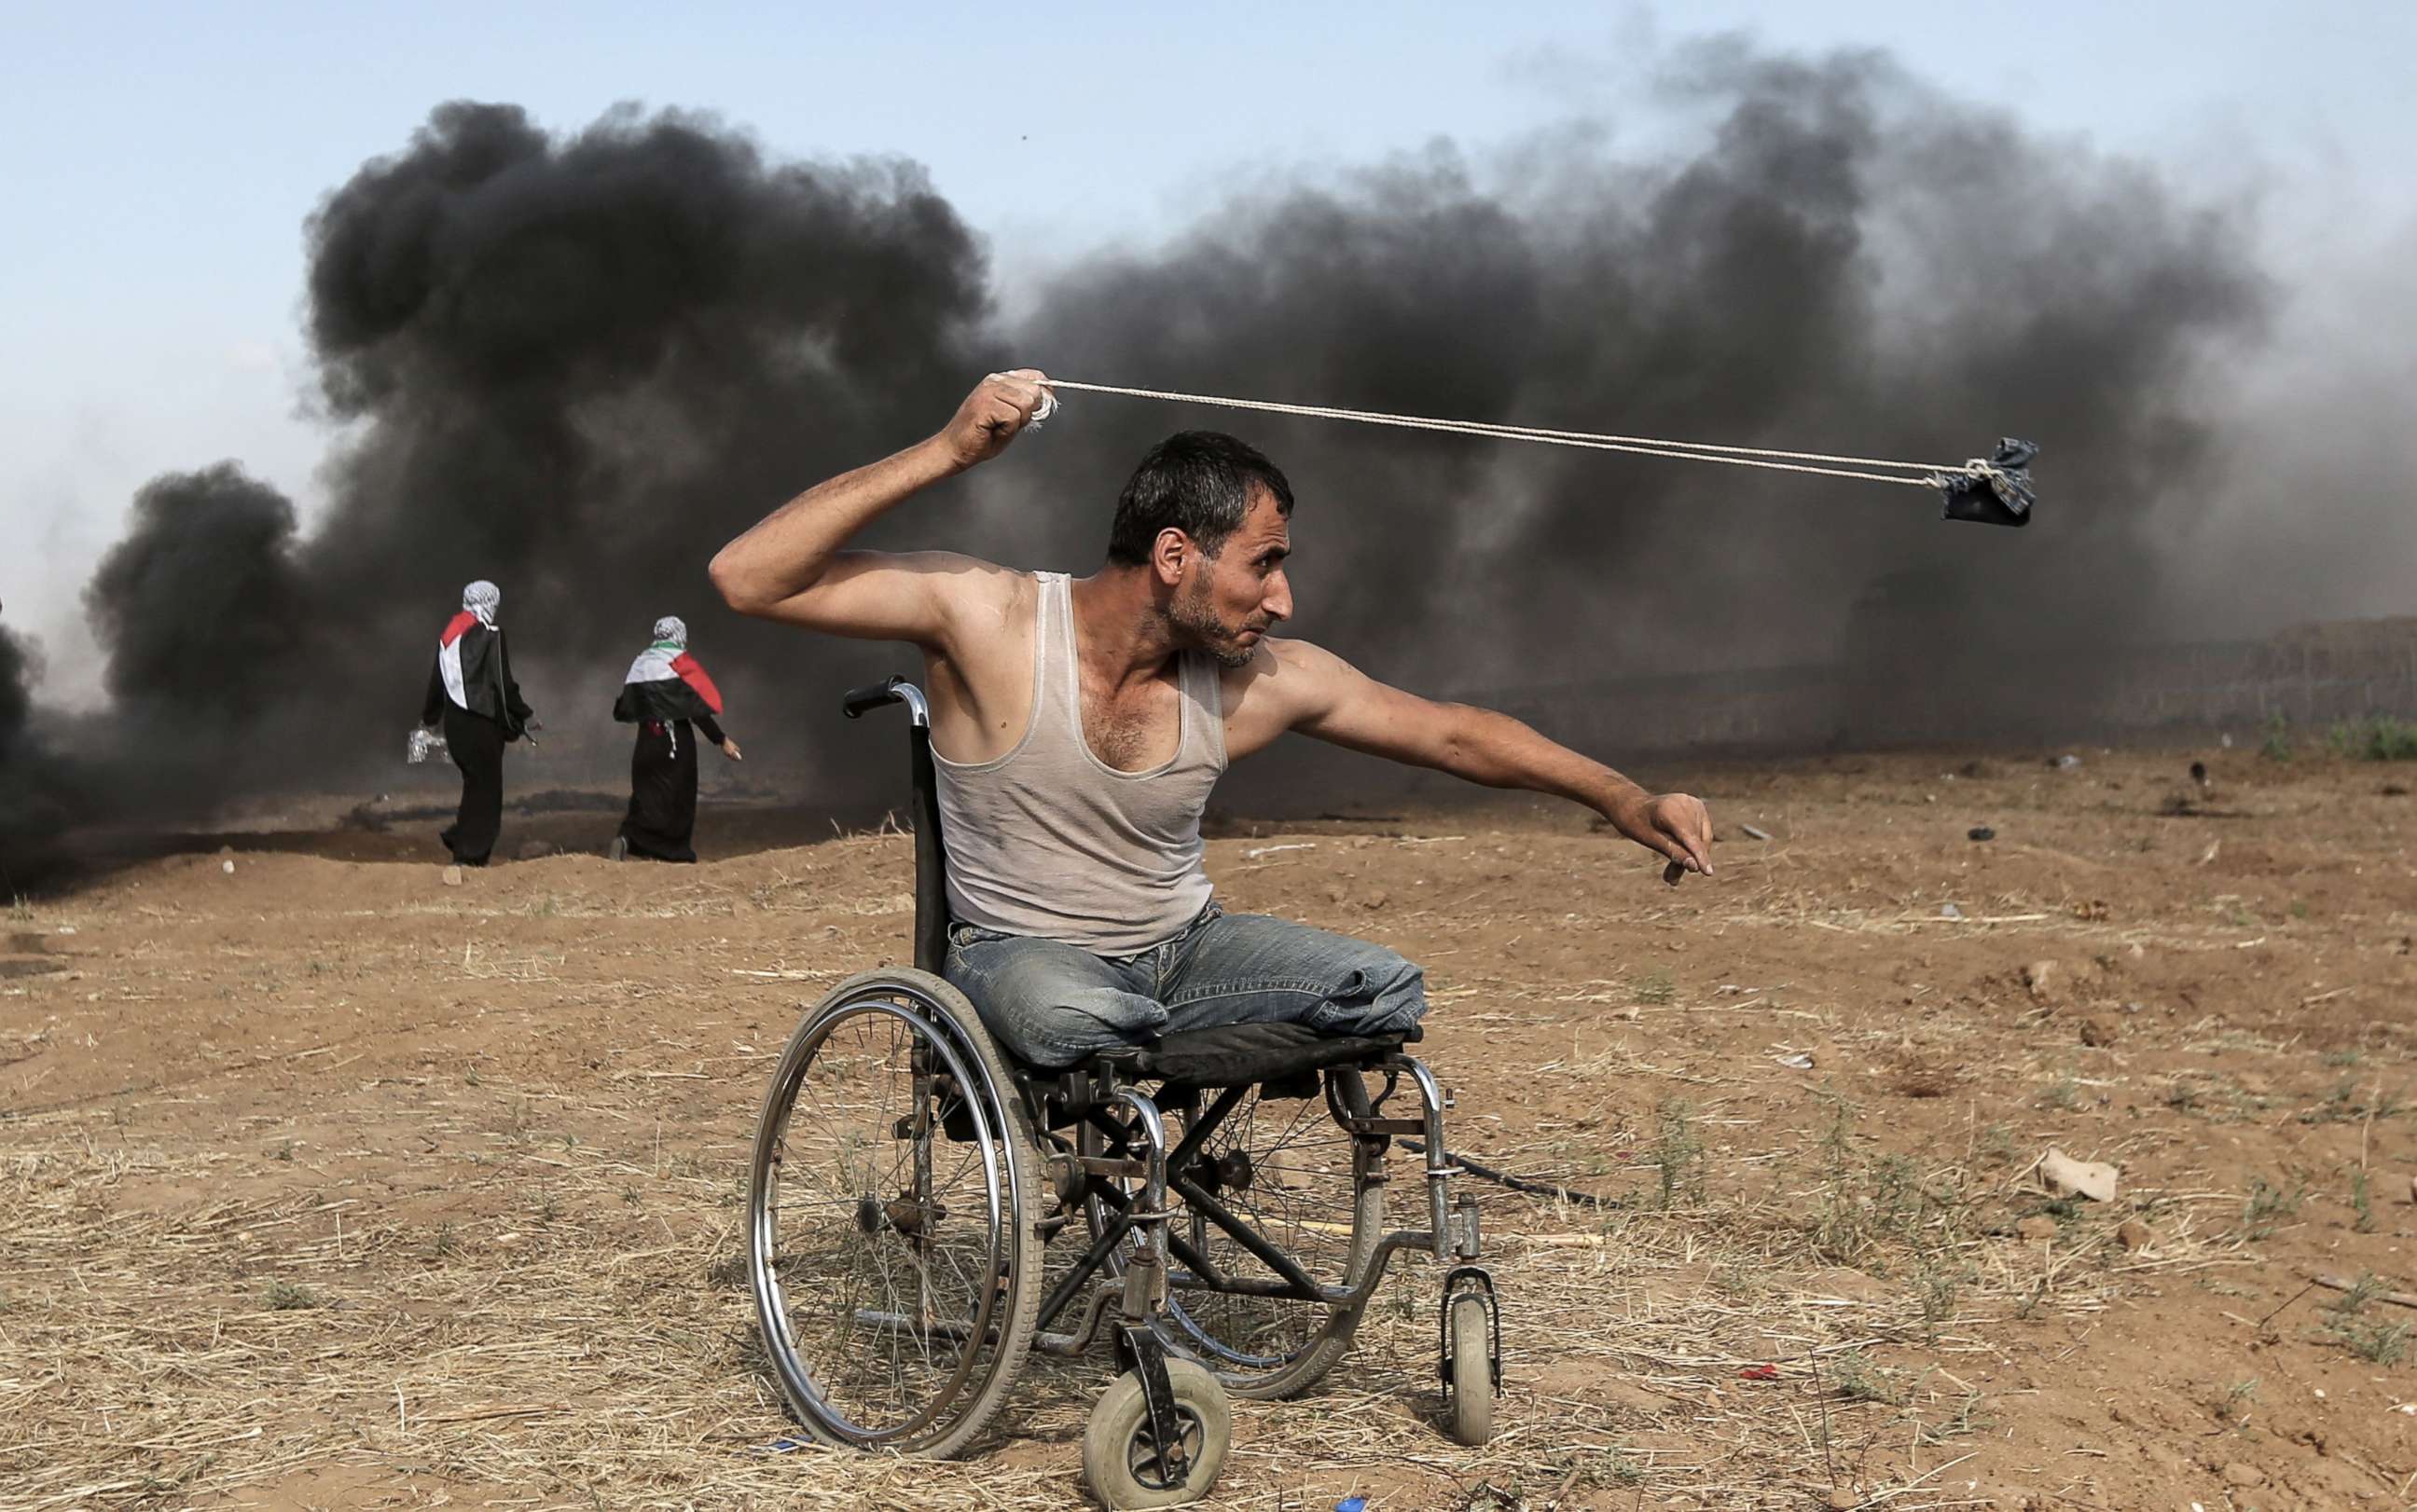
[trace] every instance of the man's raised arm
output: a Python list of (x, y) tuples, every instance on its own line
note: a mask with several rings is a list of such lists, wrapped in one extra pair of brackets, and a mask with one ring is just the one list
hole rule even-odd
[(797, 496), (721, 550), (708, 568), (716, 588), (734, 610), (831, 633), (932, 644), (939, 636), (945, 605), (941, 582), (978, 565), (948, 552), (896, 554), (844, 551), (845, 543), (879, 516), (922, 489), (999, 454), (1044, 402), (1039, 371), (1022, 370), (988, 377), (966, 398), (943, 431), (884, 460), (833, 477)]

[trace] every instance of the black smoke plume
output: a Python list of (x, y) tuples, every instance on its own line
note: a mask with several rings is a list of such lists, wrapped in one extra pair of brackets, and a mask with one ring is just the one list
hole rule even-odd
[(685, 613), (749, 730), (779, 724), (827, 781), (894, 786), (897, 774), (826, 717), (835, 688), (904, 658), (738, 622), (709, 606), (703, 565), (722, 541), (803, 486), (930, 432), (980, 373), (1014, 360), (1076, 378), (1490, 420), (1956, 462), (2006, 432), (2045, 442), (2040, 522), (2020, 535), (1938, 522), (1936, 499), (1911, 490), (1085, 398), (983, 473), (884, 522), (875, 544), (956, 546), (1020, 566), (1093, 567), (1118, 482), (1145, 446), (1172, 429), (1213, 423), (1260, 443), (1295, 476), (1299, 629), (1412, 687), (1445, 691), (1866, 655), (1899, 677), (1950, 682), (2042, 645), (2154, 636), (2165, 538), (2189, 530), (2212, 427), (2203, 373), (2259, 333), (2270, 295), (2237, 218), (2193, 203), (2142, 167), (2034, 138), (1864, 53), (1802, 62), (1725, 42), (1685, 53), (1656, 107), (1712, 122), (1696, 150), (1630, 156), (1572, 132), (1490, 162), (1444, 147), (1355, 174), (1219, 204), (1163, 249), (1072, 262), (1010, 326), (994, 315), (981, 242), (910, 164), (780, 162), (709, 116), (623, 111), (557, 138), (509, 105), (443, 105), (400, 156), (368, 164), (310, 219), (309, 328), (325, 411), (342, 426), (326, 517), (298, 538), (283, 501), (228, 468), (155, 483), (91, 591), (118, 707), (184, 720), (187, 795), (207, 799), (240, 784), (329, 783), (393, 753), (462, 582), (498, 581), (524, 685), (550, 724), (600, 723), (610, 683), (657, 613)]
[(575, 728), (598, 709), (564, 704), (610, 683), (661, 612), (690, 617), (713, 665), (743, 688), (760, 668), (793, 685), (830, 654), (712, 613), (703, 565), (719, 542), (804, 485), (927, 431), (983, 369), (984, 264), (977, 240), (911, 165), (770, 163), (750, 140), (702, 116), (617, 111), (575, 136), (550, 138), (514, 106), (443, 105), (401, 156), (367, 164), (311, 218), (308, 325), (326, 414), (347, 429), (327, 467), (331, 506), (305, 538), (287, 501), (230, 465), (155, 481), (86, 594), (122, 722), (116, 753), (125, 780), (198, 796), (342, 777), (364, 761), (390, 760), (417, 709), (438, 632), (471, 579), (497, 581), (525, 690), (553, 725)]
[(274, 489), (247, 476), (232, 462), (199, 473), (167, 475), (146, 485), (135, 500), (131, 534), (107, 552), (84, 592), (87, 616), (109, 657), (105, 685), (123, 716), (144, 721), (183, 721), (201, 728), (202, 738), (221, 738), (279, 708), (312, 630), (312, 611), (295, 559), (296, 514), (293, 505)]
[(0, 627), (0, 891), (11, 897), (34, 876), (50, 841), (65, 828), (71, 813), (69, 775), (38, 729), (33, 695), (41, 674), (37, 649), (5, 627)]
[[(1432, 687), (1565, 684), (1635, 673), (1823, 660), (1840, 650), (1862, 605), (1859, 652), (1941, 669), (2042, 648), (2152, 633), (2166, 533), (2186, 530), (2212, 431), (2194, 375), (2218, 352), (2259, 329), (2265, 295), (2242, 225), (2180, 202), (2143, 169), (2028, 139), (2003, 118), (1965, 110), (1868, 54), (1809, 64), (1713, 46), (1695, 53), (1665, 103), (1719, 119), (1703, 150), (1667, 162), (1548, 149), (1507, 185), (1447, 149), (1326, 188), (1301, 188), (1230, 205), (1164, 254), (1101, 260), (1060, 280), (1018, 343), (1072, 377), (1548, 427), (1952, 462), (1985, 451), (1999, 433), (2042, 439), (2045, 512), (2022, 535), (1938, 522), (1935, 494), (1809, 476), (1254, 416), (1235, 419), (1294, 472), (1300, 627), (1388, 674)], [(1079, 397), (1062, 443), (1083, 458), (1069, 473), (1103, 482), (1172, 416)]]

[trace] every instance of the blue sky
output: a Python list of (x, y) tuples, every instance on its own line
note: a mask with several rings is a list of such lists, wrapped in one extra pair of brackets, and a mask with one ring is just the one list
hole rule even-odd
[(1879, 0), (1789, 5), (1721, 0), (1685, 6), (1325, 4), (682, 7), (593, 0), (578, 6), (8, 5), (0, 15), (0, 234), (8, 277), (0, 285), (0, 519), (16, 549), (0, 560), (0, 602), (49, 644), (57, 693), (90, 682), (74, 595), (141, 482), (160, 472), (236, 457), (309, 506), (327, 432), (302, 412), (308, 376), (298, 330), (304, 217), (366, 159), (398, 149), (433, 103), (460, 97), (519, 101), (549, 127), (578, 127), (617, 100), (707, 109), (753, 131), (776, 156), (899, 154), (923, 161), (962, 213), (991, 238), (1005, 299), (1026, 274), (1114, 240), (1145, 241), (1183, 225), (1248, 174), (1316, 174), (1448, 137), (1480, 149), (1580, 116), (1643, 129), (1624, 110), (1644, 67), (1673, 39), (1735, 28), (1779, 48), (1883, 47), (1917, 73), (2018, 113), (2034, 127), (2156, 159), (2217, 194), (2260, 193), (2278, 234), (2387, 240), (2417, 220), (2417, 179), (2404, 166), (2417, 126), (2409, 83), (2417, 7), (2367, 4), (1956, 4)]

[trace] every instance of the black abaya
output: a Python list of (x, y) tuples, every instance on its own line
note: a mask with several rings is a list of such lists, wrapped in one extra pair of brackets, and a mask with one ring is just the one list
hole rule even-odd
[(509, 742), (520, 738), (532, 717), (510, 673), (498, 630), (493, 665), (496, 706), (506, 715), (502, 720), (474, 712), (450, 702), (439, 668), (433, 666), (420, 717), (424, 726), (441, 721), (449, 756), (463, 775), (463, 788), (455, 822), (439, 835), (457, 865), (485, 867), (500, 834), (503, 749)]
[[(663, 720), (647, 719), (640, 723), (631, 761), (631, 798), (619, 832), (632, 855), (671, 862), (692, 863), (697, 859), (692, 844), (697, 807), (699, 731), (688, 719)], [(722, 731), (707, 718), (704, 733), (717, 747), (722, 739)]]
[(494, 720), (449, 705), (444, 710), (443, 722), (448, 753), (463, 776), (463, 787), (456, 821), (439, 835), (458, 865), (485, 866), (500, 833), (503, 754), (506, 739), (502, 726)]

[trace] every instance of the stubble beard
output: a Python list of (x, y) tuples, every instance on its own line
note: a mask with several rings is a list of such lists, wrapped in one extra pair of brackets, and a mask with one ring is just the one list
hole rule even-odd
[(1240, 633), (1222, 624), (1208, 602), (1206, 592), (1178, 592), (1169, 608), (1169, 622), (1178, 633), (1178, 643), (1187, 649), (1204, 652), (1227, 670), (1237, 670), (1248, 666), (1255, 657), (1255, 647), (1238, 644)]

